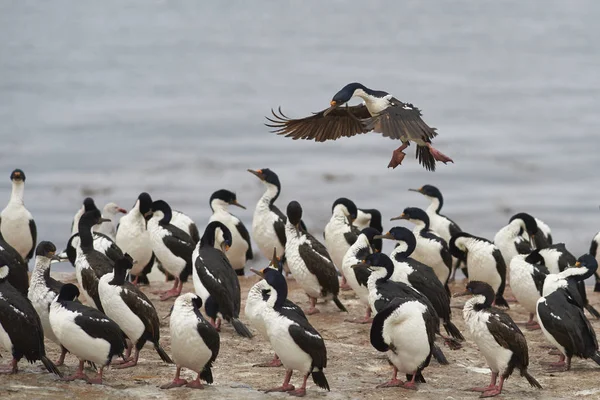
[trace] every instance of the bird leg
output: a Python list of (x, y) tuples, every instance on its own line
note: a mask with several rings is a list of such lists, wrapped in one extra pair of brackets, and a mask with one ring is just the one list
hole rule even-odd
[(101, 366), (95, 378), (88, 378), (88, 383), (91, 384), (102, 384), (104, 366)]
[(489, 386), (485, 387), (475, 387), (468, 390), (472, 391), (485, 393), (487, 391), (494, 389), (496, 386), (497, 379), (498, 373), (496, 372), (492, 372), (491, 375), (491, 380)]
[(168, 290), (159, 290), (151, 292), (152, 294), (163, 295), (169, 292), (175, 291), (177, 289), (178, 283), (177, 279), (175, 279), (174, 282), (174, 284), (172, 288)]
[(567, 357), (563, 354), (561, 354), (558, 362), (548, 363), (550, 367), (547, 372), (564, 372), (570, 370), (571, 364), (571, 358)]
[(310, 305), (311, 305), (309, 309), (306, 312), (307, 315), (312, 315), (320, 312), (316, 307), (317, 299), (309, 296)]
[(275, 354), (273, 359), (269, 362), (256, 364), (252, 366), (254, 367), (278, 367), (282, 366), (282, 363), (279, 358), (277, 354)]
[(399, 165), (400, 165), (404, 158), (406, 154), (402, 151), (408, 147), (408, 142), (407, 142), (405, 143), (404, 143), (399, 147), (395, 150), (393, 152), (391, 160), (389, 164), (388, 163), (388, 168), (395, 168)]
[(185, 385), (188, 384), (187, 380), (183, 379), (180, 378), (181, 366), (177, 366), (176, 371), (175, 377), (172, 382), (160, 386), (161, 389), (169, 389), (177, 387), (180, 387)]
[(501, 394), (503, 386), (504, 381), (504, 377), (501, 376), (500, 379), (499, 385), (492, 388), (483, 392), (480, 398), (483, 398), (494, 397), (500, 394)]
[(534, 314), (532, 313), (530, 313), (530, 317), (525, 326), (527, 330), (536, 330), (541, 329), (541, 328), (538, 322), (534, 321)]
[(134, 353), (134, 357), (129, 359), (129, 360), (120, 364), (114, 366), (115, 369), (122, 369), (131, 367), (136, 366), (139, 358), (139, 354), (140, 350), (136, 348)]
[(345, 319), (345, 322), (357, 323), (360, 324), (367, 324), (372, 322), (373, 320), (371, 317), (371, 308), (368, 306), (367, 305), (365, 317), (362, 319)]
[(171, 298), (179, 296), (181, 294), (183, 283), (179, 278), (175, 278), (173, 288), (165, 292), (160, 296), (160, 301), (164, 301)]
[(288, 392), (289, 395), (297, 397), (304, 397), (306, 394), (306, 387), (307, 381), (309, 374), (306, 374), (303, 379), (303, 383), (301, 388)]
[(133, 285), (136, 286), (138, 285), (139, 275), (136, 275), (133, 281), (132, 282)]
[(413, 390), (417, 390), (417, 386), (415, 380), (418, 373), (418, 371), (414, 371), (410, 382), (406, 382), (402, 387), (406, 389)]
[(426, 145), (429, 149), (430, 153), (434, 158), (436, 160), (444, 163), (445, 164), (448, 162), (452, 162), (453, 164), (453, 160), (436, 149), (430, 144), (432, 143), (427, 143)]
[(457, 350), (462, 348), (462, 344), (457, 340), (453, 338), (445, 336), (440, 333), (439, 332), (440, 338), (441, 336), (444, 341), (445, 345), (452, 350)]
[(18, 362), (14, 357), (11, 362), (8, 366), (1, 368), (0, 369), (0, 374), (16, 374), (18, 371), (18, 366), (17, 364)]
[(286, 370), (286, 373), (283, 384), (281, 387), (276, 387), (265, 391), (266, 393), (273, 392), (287, 392), (291, 391), (295, 389), (295, 387), (288, 382), (290, 382), (293, 371), (294, 370), (288, 369), (290, 370)]
[(198, 373), (197, 378), (186, 385), (186, 387), (196, 389), (204, 389), (204, 385), (201, 383), (200, 378), (200, 373)]
[(397, 375), (398, 371), (396, 367), (394, 365), (393, 370), (393, 375), (392, 379), (388, 382), (386, 382), (376, 386), (376, 388), (402, 387), (404, 384), (401, 380), (397, 379)]
[(65, 347), (61, 345), (61, 353), (58, 360), (55, 363), (56, 366), (62, 366), (64, 363), (65, 358), (68, 351)]
[(133, 343), (127, 337), (126, 341), (127, 345), (127, 348), (124, 356), (122, 360), (116, 360), (111, 363), (114, 366), (126, 363), (132, 361), (131, 354), (133, 346)]
[(83, 372), (84, 365), (84, 361), (80, 359), (79, 363), (78, 368), (75, 374), (71, 376), (61, 378), (61, 380), (66, 381), (73, 381), (79, 379), (85, 380), (87, 382), (89, 381), (89, 377)]
[(343, 291), (347, 291), (352, 290), (351, 286), (348, 284), (346, 279), (344, 275), (342, 273), (342, 281), (340, 285), (340, 289)]

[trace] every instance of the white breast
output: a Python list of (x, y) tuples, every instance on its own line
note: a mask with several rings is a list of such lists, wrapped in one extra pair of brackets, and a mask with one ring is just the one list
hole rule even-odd
[(34, 270), (28, 291), (28, 297), (39, 316), (41, 321), (45, 337), (58, 344), (59, 343), (51, 328), (49, 320), (49, 306), (57, 294), (47, 288), (43, 276), (43, 271), (40, 271), (42, 275), (36, 275)]
[(326, 226), (324, 231), (325, 233), (325, 246), (334, 264), (338, 269), (342, 269), (343, 259), (344, 257), (350, 247), (344, 235), (346, 233), (350, 232), (351, 228), (347, 223), (344, 217), (333, 215), (329, 222)]
[(295, 323), (280, 315), (272, 309), (268, 309), (265, 318), (267, 321), (267, 334), (274, 351), (279, 357), (285, 368), (299, 371), (302, 374), (307, 374), (310, 370), (312, 360), (310, 356), (299, 347), (289, 334), (289, 327)]
[(187, 311), (180, 310), (173, 314), (170, 320), (171, 348), (173, 359), (178, 366), (184, 367), (196, 372), (200, 372), (212, 356), (212, 352), (206, 345), (204, 341), (198, 332), (197, 328), (198, 320), (193, 310)]
[[(236, 225), (241, 222), (238, 218), (227, 212), (219, 211), (213, 214), (209, 220), (209, 222), (218, 221), (222, 223), (231, 231), (232, 237), (232, 244), (230, 248), (226, 253), (227, 258), (234, 269), (243, 269), (246, 263), (246, 253), (248, 249), (248, 244), (239, 233)], [(222, 234), (219, 229), (219, 233), (215, 242), (215, 248), (220, 249), (220, 246), (223, 241)], [(272, 248), (271, 250), (271, 256), (272, 254)]]
[(279, 256), (283, 255), (284, 248), (279, 239), (274, 228), (274, 222), (279, 218), (270, 210), (268, 201), (261, 198), (257, 204), (254, 212), (252, 224), (252, 238), (257, 244), (262, 254), (268, 259), (272, 258), (274, 248), (276, 248)]
[(29, 224), (29, 221), (33, 219), (31, 213), (27, 210), (23, 204), (10, 202), (0, 214), (1, 221), (0, 226), (0, 231), (5, 241), (10, 245), (25, 259), (34, 245)]
[(361, 234), (353, 245), (349, 249), (345, 255), (342, 262), (342, 271), (347, 281), (359, 298), (363, 304), (368, 305), (368, 290), (366, 287), (359, 285), (352, 266), (360, 263), (361, 261), (356, 258), (355, 253), (358, 249), (365, 247), (370, 247), (366, 236)]
[(150, 240), (150, 236), (146, 228), (146, 223), (142, 215), (137, 210), (133, 210), (121, 218), (119, 228), (116, 234), (115, 242), (123, 252), (128, 254), (136, 261), (130, 273), (137, 276), (149, 262), (152, 256), (152, 245)]
[(193, 276), (192, 276), (195, 293), (201, 298), (204, 305), (210, 294), (206, 288), (203, 284), (198, 274), (196, 267), (196, 261), (199, 257), (199, 244), (198, 244), (192, 256), (194, 261), (193, 268), (192, 267)]
[[(144, 324), (136, 314), (132, 312), (128, 305), (124, 302), (120, 295), (121, 290), (128, 290), (108, 283), (114, 278), (114, 273), (109, 273), (101, 277), (98, 287), (99, 295), (105, 314), (119, 325), (121, 329), (133, 343), (136, 343), (145, 331)], [(145, 300), (138, 299), (140, 302)]]
[(254, 328), (258, 330), (260, 334), (267, 338), (268, 338), (267, 331), (267, 327), (264, 315), (267, 306), (262, 297), (261, 288), (264, 285), (261, 280), (250, 288), (247, 298), (244, 311), (246, 317)]
[(166, 271), (175, 276), (178, 277), (185, 267), (187, 262), (184, 259), (177, 256), (165, 245), (163, 238), (172, 235), (168, 230), (162, 228), (154, 218), (148, 222), (148, 229), (150, 236), (152, 248), (157, 258), (159, 259)]
[(468, 271), (470, 280), (477, 280), (487, 283), (497, 292), (501, 284), (501, 277), (497, 270), (496, 262), (493, 256), (494, 245), (493, 244), (481, 241), (477, 241), (468, 248), (467, 263)]
[(417, 240), (417, 244), (415, 250), (411, 255), (411, 258), (424, 264), (432, 268), (439, 280), (443, 283), (447, 281), (450, 271), (442, 259), (440, 252), (443, 246), (440, 242), (421, 237), (418, 233), (414, 233)]
[(542, 318), (540, 318), (539, 311), (540, 306), (547, 306), (545, 297), (541, 297), (538, 302), (536, 309), (536, 313), (538, 322), (544, 335), (548, 341), (558, 349), (562, 354), (566, 354), (565, 348), (560, 344), (558, 342), (546, 328), (544, 325), (544, 322)]
[(510, 266), (511, 288), (514, 295), (517, 300), (525, 309), (528, 313), (535, 313), (538, 299), (541, 297), (537, 290), (532, 276), (533, 270), (533, 266), (524, 260), (525, 256), (519, 255), (512, 259)]
[(309, 271), (299, 253), (298, 248), (302, 243), (306, 242), (306, 236), (303, 235), (297, 236), (295, 228), (291, 224), (287, 223), (286, 226), (286, 234), (287, 240), (285, 253), (288, 265), (297, 282), (310, 297), (317, 298), (321, 298), (321, 287), (316, 276)]

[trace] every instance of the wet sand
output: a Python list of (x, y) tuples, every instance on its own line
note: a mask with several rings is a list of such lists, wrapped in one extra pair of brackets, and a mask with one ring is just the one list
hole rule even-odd
[[(13, 399), (61, 399), (73, 397), (91, 400), (112, 397), (150, 399), (154, 398), (181, 399), (190, 397), (230, 399), (289, 398), (285, 393), (264, 394), (264, 390), (281, 384), (284, 376), (284, 368), (257, 368), (253, 364), (269, 361), (273, 355), (269, 343), (259, 335), (250, 340), (237, 336), (229, 324), (224, 323), (221, 334), (221, 350), (213, 369), (214, 383), (202, 391), (185, 388), (162, 390), (158, 386), (171, 381), (176, 367), (162, 363), (150, 344), (142, 350), (138, 366), (123, 370), (107, 369), (104, 385), (89, 385), (82, 381), (62, 382), (43, 370), (40, 363), (32, 365), (22, 361), (18, 375), (0, 375), (0, 395)], [(364, 309), (350, 292), (343, 292), (342, 299), (350, 314), (340, 313), (332, 302), (317, 305), (322, 312), (308, 318), (325, 339), (328, 352), (328, 367), (325, 372), (332, 392), (319, 389), (310, 381), (306, 398), (355, 399), (475, 399), (479, 394), (465, 390), (471, 387), (488, 385), (490, 377), (485, 361), (466, 333), (461, 310), (453, 308), (454, 322), (468, 338), (462, 349), (453, 351), (441, 345), (451, 365), (443, 366), (434, 361), (424, 372), (427, 384), (421, 384), (416, 392), (398, 388), (375, 389), (375, 386), (389, 379), (392, 371), (383, 353), (379, 353), (369, 344), (369, 326), (344, 322), (346, 318), (362, 317)], [(506, 382), (502, 399), (556, 399), (567, 398), (600, 399), (599, 368), (592, 360), (573, 359), (572, 371), (561, 373), (547, 373), (540, 361), (555, 361), (558, 357), (549, 354), (542, 331), (525, 332), (530, 349), (530, 373), (544, 386), (543, 391), (532, 388), (516, 373)], [(306, 297), (293, 280), (290, 280), (290, 298), (305, 308), (308, 306)], [(147, 286), (143, 288), (155, 304), (161, 317), (166, 315), (173, 301), (160, 302)], [(528, 314), (517, 304), (511, 303), (510, 314), (516, 322), (526, 321)], [(169, 321), (163, 320), (161, 331), (161, 344), (170, 353)], [(249, 289), (259, 278), (254, 276), (241, 278), (243, 303)], [(65, 375), (73, 373), (77, 365), (76, 357), (67, 355), (66, 366), (60, 367)], [(47, 351), (52, 359), (58, 359), (58, 347), (47, 340)], [(600, 295), (590, 292), (590, 302), (600, 308)], [(170, 287), (167, 283), (153, 281), (152, 290)], [(453, 292), (463, 291), (464, 282), (460, 281), (451, 286)], [(453, 298), (453, 305), (461, 308), (466, 298)], [(191, 371), (183, 371), (183, 377), (190, 380), (195, 377)], [(292, 383), (298, 386), (302, 378), (297, 374), (292, 377)], [(74, 275), (62, 274), (63, 281), (74, 280)], [(188, 281), (183, 291), (193, 291), (192, 283)], [(596, 331), (600, 331), (600, 321), (592, 321)], [(2, 350), (3, 362), (9, 361), (7, 352)], [(87, 371), (93, 377), (94, 371)]]

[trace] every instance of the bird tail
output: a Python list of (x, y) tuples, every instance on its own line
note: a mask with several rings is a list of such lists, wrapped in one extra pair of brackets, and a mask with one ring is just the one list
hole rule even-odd
[(458, 329), (453, 323), (452, 321), (448, 320), (449, 321), (444, 321), (444, 327), (447, 333), (453, 337), (451, 338), (453, 338), (460, 341), (465, 341), (464, 337)]
[(595, 283), (594, 292), (600, 292), (600, 279), (596, 273), (596, 281)]
[(213, 384), (213, 379), (211, 367), (212, 362), (208, 362), (203, 369), (200, 374), (200, 378), (205, 381), (209, 384)]
[(432, 347), (432, 354), (433, 356), (439, 364), (444, 365), (448, 365), (449, 363), (447, 359), (442, 351), (438, 346), (434, 344)]
[(333, 299), (333, 301), (336, 305), (341, 311), (348, 312), (346, 308), (341, 302), (337, 296), (334, 296)]
[(44, 355), (45, 356), (41, 356), (41, 360), (43, 364), (48, 371), (49, 372), (53, 373), (58, 376), (62, 378), (63, 376), (54, 363)]
[(422, 165), (428, 170), (433, 172), (436, 168), (435, 159), (427, 146), (423, 146), (417, 145), (416, 157), (421, 165)]
[(172, 360), (162, 347), (160, 345), (157, 341), (154, 345), (154, 347), (156, 351), (162, 360), (162, 361), (166, 363), (173, 364), (173, 362)]
[(504, 307), (508, 309), (510, 308), (507, 302), (501, 293), (497, 293), (495, 299), (495, 305), (498, 307)]
[[(419, 369), (416, 373), (415, 382), (420, 383), (426, 383), (426, 381), (422, 374), (422, 371), (420, 370)], [(406, 377), (407, 381), (411, 381), (413, 376), (412, 374), (406, 374)]]
[(600, 319), (600, 313), (589, 303), (585, 305), (585, 309), (592, 315), (597, 319)]
[(599, 366), (600, 364), (600, 351), (599, 353), (598, 351), (594, 353), (590, 358), (592, 358)]
[(542, 387), (540, 383), (531, 375), (529, 373), (526, 369), (522, 369), (521, 372), (521, 376), (526, 378), (529, 384), (533, 387), (535, 387), (539, 389), (542, 389)]
[(249, 330), (240, 320), (236, 318), (232, 318), (231, 320), (231, 324), (232, 324), (236, 332), (241, 336), (248, 338), (252, 338), (253, 336), (251, 332)]
[(312, 371), (312, 377), (315, 384), (321, 388), (325, 389), (330, 392), (330, 388), (328, 382), (322, 369), (317, 369)]

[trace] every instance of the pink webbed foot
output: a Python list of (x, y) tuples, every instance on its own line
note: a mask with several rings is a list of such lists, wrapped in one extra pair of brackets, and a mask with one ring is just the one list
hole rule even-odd
[(131, 358), (127, 361), (113, 366), (114, 369), (123, 369), (133, 367), (137, 365), (137, 360), (133, 359), (135, 358)]
[(433, 147), (429, 142), (427, 145), (429, 149), (431, 154), (434, 158), (436, 160), (444, 163), (445, 164), (449, 162), (450, 162), (454, 163), (452, 159)]
[(486, 387), (475, 387), (468, 389), (469, 391), (478, 392), (484, 393), (485, 392), (493, 389), (496, 386), (488, 386)]
[(287, 385), (283, 385), (279, 387), (272, 388), (265, 391), (265, 393), (276, 392), (289, 392), (295, 390), (295, 389), (294, 385), (288, 384)]
[(304, 388), (301, 388), (291, 391), (288, 392), (289, 395), (297, 397), (304, 397), (306, 394), (306, 389)]
[(304, 313), (307, 315), (313, 315), (321, 312), (320, 311), (320, 310), (315, 307), (311, 307)]
[(497, 387), (495, 387), (493, 388), (488, 390), (484, 392), (480, 395), (480, 398), (485, 398), (494, 397), (500, 394), (501, 394), (501, 390)]
[(196, 379), (196, 380), (189, 382), (186, 386), (186, 387), (194, 389), (204, 389), (204, 385), (201, 383), (199, 379)]
[(97, 384), (101, 385), (103, 382), (102, 377), (103, 376), (99, 375), (94, 378), (89, 378), (87, 383), (90, 384)]
[(413, 390), (417, 391), (417, 386), (415, 382), (407, 382), (402, 386), (404, 389)]
[(393, 379), (389, 381), (378, 385), (377, 384), (376, 388), (383, 388), (398, 387), (402, 387), (404, 384), (405, 383), (398, 379)]
[(253, 367), (280, 367), (283, 365), (282, 364), (281, 360), (277, 357), (276, 357), (271, 360), (271, 361), (263, 363), (261, 363), (253, 365)]
[(183, 386), (188, 384), (187, 380), (178, 378), (176, 378), (171, 382), (167, 384), (160, 386), (161, 389), (169, 389)]
[(559, 361), (559, 362), (548, 363), (549, 369), (548, 367), (547, 372), (565, 372), (569, 370), (570, 369), (570, 365), (563, 361)]
[(180, 295), (181, 291), (177, 289), (172, 289), (163, 293), (160, 297), (160, 301), (165, 301), (169, 299), (174, 297), (178, 297)]
[(68, 381), (83, 380), (89, 383), (90, 379), (85, 373), (81, 372), (78, 372), (73, 375), (60, 378), (60, 380), (64, 381)]
[(529, 322), (525, 324), (526, 329), (532, 331), (541, 329), (541, 328), (538, 322), (535, 321), (530, 323)]
[(395, 169), (399, 164), (400, 166), (402, 162), (406, 155), (402, 150), (398, 149), (397, 149), (393, 151), (392, 157), (388, 165), (388, 168), (392, 168)]

